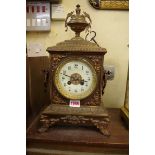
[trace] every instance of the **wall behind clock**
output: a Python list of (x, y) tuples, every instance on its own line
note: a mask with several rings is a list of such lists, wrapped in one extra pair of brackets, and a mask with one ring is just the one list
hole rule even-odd
[[(82, 11), (86, 11), (90, 16), (92, 20), (92, 30), (95, 30), (97, 34), (96, 40), (101, 47), (105, 47), (108, 52), (105, 56), (105, 65), (115, 65), (115, 77), (113, 81), (108, 81), (103, 98), (104, 98), (104, 103), (106, 107), (113, 107), (120, 108), (124, 103), (126, 85), (128, 66), (128, 46), (129, 41), (128, 34), (128, 28), (129, 24), (128, 19), (128, 11), (98, 10), (93, 9), (87, 0), (71, 0), (73, 1), (66, 0), (62, 0), (66, 14), (74, 10), (76, 5), (80, 3)], [(27, 32), (27, 44), (32, 43), (37, 43), (42, 44), (44, 48), (43, 50), (46, 52), (46, 48), (55, 44), (61, 41), (72, 38), (74, 34), (69, 28), (68, 32), (65, 32), (64, 21), (52, 21), (51, 26), (51, 32)], [(84, 38), (86, 34), (84, 32), (80, 35)]]

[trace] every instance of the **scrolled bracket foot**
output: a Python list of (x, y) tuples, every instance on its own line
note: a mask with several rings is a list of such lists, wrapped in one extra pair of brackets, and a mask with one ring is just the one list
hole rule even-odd
[(47, 117), (49, 116), (41, 115), (40, 120), (41, 126), (38, 130), (38, 132), (43, 133), (43, 132), (47, 132), (49, 128), (55, 124), (57, 124), (55, 123), (59, 121), (59, 119), (53, 118)]
[(106, 129), (101, 126), (102, 127), (99, 127), (100, 132), (104, 135), (108, 137), (109, 135), (110, 137), (110, 131), (109, 133), (108, 129)]
[(92, 119), (92, 122), (94, 125), (95, 126), (99, 129), (102, 134), (106, 136), (110, 136), (109, 127), (108, 129), (109, 123), (109, 119), (105, 118), (107, 119), (101, 120), (96, 120)]

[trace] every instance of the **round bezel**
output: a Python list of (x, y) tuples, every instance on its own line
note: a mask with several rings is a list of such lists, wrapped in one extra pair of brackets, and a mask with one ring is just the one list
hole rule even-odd
[[(85, 98), (91, 95), (94, 91), (96, 87), (97, 83), (97, 75), (95, 70), (93, 66), (90, 62), (89, 60), (83, 58), (71, 57), (70, 58), (66, 58), (60, 63), (55, 71), (54, 76), (54, 82), (55, 86), (60, 94), (64, 97), (68, 99), (76, 99), (80, 100)], [(86, 64), (90, 69), (92, 73), (92, 82), (91, 86), (88, 90), (83, 93), (79, 94), (74, 94), (66, 92), (66, 89), (65, 91), (64, 87), (59, 80), (59, 74), (63, 66), (69, 62), (71, 62), (72, 61), (78, 61)]]

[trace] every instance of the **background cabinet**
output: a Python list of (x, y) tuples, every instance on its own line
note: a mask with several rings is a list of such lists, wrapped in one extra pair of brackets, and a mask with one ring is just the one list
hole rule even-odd
[(44, 83), (44, 72), (43, 72), (46, 68), (47, 70), (49, 65), (49, 61), (48, 57), (27, 57), (26, 60), (26, 110), (27, 126), (29, 125), (31, 121), (40, 111), (43, 107), (48, 105), (50, 101), (50, 96), (49, 89), (48, 86), (46, 91), (45, 92)]

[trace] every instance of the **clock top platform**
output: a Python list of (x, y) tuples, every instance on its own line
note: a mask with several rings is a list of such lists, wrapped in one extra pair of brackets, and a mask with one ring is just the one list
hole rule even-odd
[(89, 42), (90, 41), (87, 41), (80, 37), (76, 37), (70, 40), (66, 40), (57, 44), (57, 45), (52, 47), (48, 47), (47, 50), (50, 54), (51, 53), (55, 51), (63, 51), (67, 52), (65, 51), (74, 52), (94, 52), (98, 53), (97, 52), (105, 54), (107, 52), (105, 48), (100, 48), (102, 47), (97, 46), (97, 44)]

